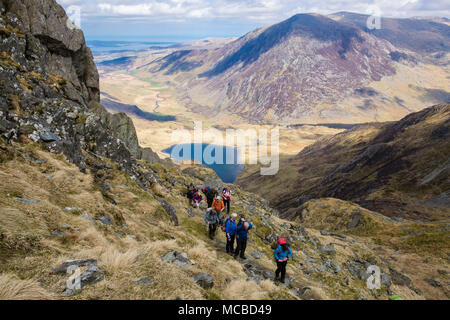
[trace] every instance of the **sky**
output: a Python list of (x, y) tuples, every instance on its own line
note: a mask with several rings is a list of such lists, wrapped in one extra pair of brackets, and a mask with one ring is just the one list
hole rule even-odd
[(57, 0), (68, 12), (69, 17), (81, 26), (88, 40), (130, 40), (167, 41), (185, 41), (208, 37), (231, 37), (240, 36), (259, 27), (278, 22), (288, 18), (298, 13), (314, 13), (327, 14), (343, 11), (347, 11), (380, 16), (402, 18), (418, 16), (429, 16), (450, 17), (450, 0), (372, 0), (368, 1), (346, 0), (192, 0)]

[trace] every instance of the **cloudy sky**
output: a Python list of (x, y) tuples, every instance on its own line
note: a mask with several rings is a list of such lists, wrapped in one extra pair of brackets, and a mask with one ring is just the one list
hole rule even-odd
[(258, 27), (283, 20), (297, 13), (308, 13), (312, 12), (326, 14), (342, 11), (374, 14), (391, 17), (433, 16), (450, 17), (450, 0), (318, 0), (144, 0), (56, 0), (68, 10), (70, 16), (77, 16), (77, 8), (81, 8), (81, 26), (89, 40), (121, 40), (129, 38), (152, 40), (188, 40), (205, 37), (225, 37), (240, 36)]

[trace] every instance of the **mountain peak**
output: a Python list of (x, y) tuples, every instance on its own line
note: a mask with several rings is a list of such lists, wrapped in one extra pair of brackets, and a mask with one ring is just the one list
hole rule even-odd
[(246, 42), (242, 47), (233, 54), (226, 57), (222, 60), (212, 69), (200, 75), (202, 77), (209, 77), (216, 76), (241, 63), (245, 66), (259, 59), (259, 57), (281, 43), (288, 40), (292, 37), (305, 37), (325, 42), (340, 42), (342, 49), (340, 52), (341, 56), (346, 53), (349, 48), (351, 41), (356, 38), (359, 41), (363, 41), (359, 30), (351, 26), (346, 25), (321, 15), (315, 14), (296, 14), (290, 18), (277, 24), (270, 26), (255, 37)]

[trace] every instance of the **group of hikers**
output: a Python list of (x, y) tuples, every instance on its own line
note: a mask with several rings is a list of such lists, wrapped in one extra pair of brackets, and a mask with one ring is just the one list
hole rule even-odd
[[(238, 218), (238, 214), (234, 213), (230, 214), (231, 200), (232, 192), (228, 187), (224, 187), (221, 196), (215, 189), (208, 186), (202, 189), (200, 194), (199, 188), (191, 184), (188, 189), (187, 196), (190, 204), (198, 208), (203, 200), (202, 194), (206, 197), (207, 207), (205, 218), (208, 228), (210, 239), (214, 239), (218, 226), (226, 235), (226, 252), (236, 258), (240, 258), (246, 260), (245, 252), (247, 245), (248, 233), (254, 226), (243, 217)], [(285, 283), (286, 269), (288, 260), (293, 254), (285, 238), (280, 238), (277, 242), (277, 247), (273, 254), (277, 265), (277, 269), (275, 273), (275, 280)], [(222, 217), (226, 209), (227, 218)], [(234, 247), (236, 241), (236, 249)]]

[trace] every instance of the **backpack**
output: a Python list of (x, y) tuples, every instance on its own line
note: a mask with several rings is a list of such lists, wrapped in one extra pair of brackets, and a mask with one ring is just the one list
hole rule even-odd
[[(213, 209), (217, 210), (218, 211), (222, 210), (222, 206), (224, 206), (224, 204), (222, 200), (215, 200), (213, 203)], [(220, 206), (220, 210), (218, 206), (218, 204)]]
[(222, 217), (221, 222), (221, 228), (223, 232), (226, 232), (226, 225), (230, 219), (231, 218), (227, 218), (224, 222)]

